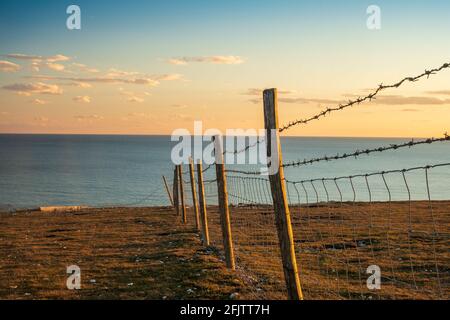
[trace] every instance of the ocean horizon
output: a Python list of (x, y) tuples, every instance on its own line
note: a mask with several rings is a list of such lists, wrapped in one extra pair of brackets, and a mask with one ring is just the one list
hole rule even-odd
[[(170, 157), (173, 144), (168, 135), (97, 135), (75, 134), (0, 134), (0, 208), (9, 210), (32, 208), (43, 206), (61, 206), (78, 205), (99, 207), (112, 206), (164, 206), (170, 204), (162, 180), (163, 174), (171, 184), (173, 176), (173, 165)], [(286, 179), (290, 181), (327, 178), (409, 168), (449, 162), (450, 150), (447, 141), (363, 156), (285, 169)], [(411, 138), (338, 137), (289, 137), (281, 137), (284, 163), (293, 161), (346, 153), (368, 148), (373, 148), (406, 142)], [(450, 200), (450, 171), (448, 167), (429, 169), (429, 182), (432, 200)], [(423, 171), (407, 173), (412, 200), (427, 200), (427, 190)], [(369, 201), (366, 182), (355, 179), (355, 195), (347, 182), (343, 181), (341, 187), (344, 201)], [(387, 179), (393, 200), (409, 200), (402, 175), (387, 175)], [(370, 182), (372, 201), (387, 201), (387, 193), (384, 183), (375, 176)], [(325, 201), (325, 192), (329, 193), (329, 198), (337, 200), (337, 191), (332, 188), (325, 190), (308, 185), (310, 195), (317, 191), (316, 201)], [(304, 198), (290, 188), (289, 192), (290, 200), (304, 202)], [(258, 166), (244, 165), (231, 165), (231, 169), (250, 170)], [(205, 174), (205, 179), (214, 179), (214, 170), (208, 170)], [(214, 197), (208, 197), (210, 204), (216, 204)]]

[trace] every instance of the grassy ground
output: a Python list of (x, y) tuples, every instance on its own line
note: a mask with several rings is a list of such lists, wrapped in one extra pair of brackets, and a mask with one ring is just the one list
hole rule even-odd
[[(182, 225), (171, 209), (162, 208), (90, 209), (69, 213), (28, 212), (0, 214), (0, 299), (228, 299), (235, 296), (246, 299), (286, 299), (286, 294), (273, 211), (270, 206), (230, 206), (233, 241), (238, 269), (233, 273), (226, 269), (223, 259), (220, 219), (217, 207), (207, 207), (212, 249), (201, 246), (199, 235), (192, 226), (193, 211), (188, 209), (188, 225)], [(295, 247), (304, 296), (308, 299), (449, 299), (450, 292), (450, 201), (436, 202), (350, 203), (332, 203), (307, 206), (291, 206), (291, 214)], [(74, 264), (81, 268), (82, 290), (74, 291), (66, 289), (66, 267)], [(381, 269), (381, 290), (373, 291), (366, 289), (367, 266), (378, 265)]]
[[(336, 203), (290, 207), (295, 249), (303, 291), (306, 299), (450, 299), (450, 201), (418, 202)], [(240, 206), (230, 208), (233, 237), (238, 264), (254, 280), (249, 288), (252, 298), (284, 299), (286, 295), (273, 210), (271, 206)], [(219, 213), (212, 208), (208, 211), (213, 244), (221, 248)], [(381, 290), (371, 290), (367, 289), (367, 267), (377, 265), (381, 270)]]
[[(0, 299), (229, 299), (232, 294), (241, 292), (245, 288), (235, 273), (228, 272), (214, 250), (202, 248), (199, 237), (192, 227), (180, 225), (172, 210), (163, 208), (143, 208), (141, 209), (87, 209), (79, 212), (65, 213), (48, 213), (36, 212), (8, 213), (0, 214)], [(66, 268), (71, 265), (78, 265), (81, 269), (82, 290), (68, 290), (66, 286), (67, 277)]]

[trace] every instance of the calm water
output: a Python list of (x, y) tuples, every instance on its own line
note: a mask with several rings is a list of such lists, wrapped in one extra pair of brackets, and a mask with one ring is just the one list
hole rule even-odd
[[(170, 158), (171, 146), (170, 137), (162, 136), (97, 136), (57, 135), (0, 135), (0, 208), (26, 208), (49, 205), (84, 205), (97, 206), (120, 205), (164, 205), (168, 204), (161, 177), (163, 175), (172, 179), (173, 169)], [(450, 162), (450, 143), (434, 143), (436, 144), (360, 157), (359, 159), (349, 159), (311, 165), (285, 170), (286, 178), (290, 180), (330, 177), (412, 167), (430, 164)], [(406, 141), (404, 139), (329, 138), (282, 138), (284, 161), (288, 161), (332, 154), (349, 152), (363, 148), (370, 148)], [(432, 198), (437, 200), (450, 199), (450, 166), (437, 169), (430, 170), (430, 186)], [(413, 199), (426, 199), (425, 175), (424, 170), (406, 174)], [(386, 176), (394, 200), (408, 199), (408, 195), (401, 174)], [(369, 181), (374, 200), (386, 200), (388, 196), (381, 177), (374, 177)], [(356, 200), (366, 201), (369, 197), (364, 179), (355, 179)], [(344, 199), (353, 199), (350, 182), (340, 181)], [(325, 200), (325, 191), (318, 183), (317, 187), (320, 200)], [(329, 196), (333, 199), (337, 197), (337, 191), (329, 185)], [(213, 179), (214, 170), (209, 170), (204, 179)], [(311, 185), (306, 185), (311, 196), (314, 191)]]

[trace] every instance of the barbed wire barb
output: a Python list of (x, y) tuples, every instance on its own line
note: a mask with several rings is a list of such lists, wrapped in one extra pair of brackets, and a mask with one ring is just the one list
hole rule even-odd
[(433, 69), (429, 70), (425, 70), (422, 74), (412, 77), (406, 77), (396, 83), (389, 85), (384, 85), (382, 82), (375, 91), (362, 98), (360, 97), (355, 100), (350, 100), (345, 104), (340, 104), (336, 107), (328, 107), (320, 113), (308, 118), (295, 120), (290, 122), (286, 125), (280, 127), (279, 132), (283, 132), (297, 125), (306, 124), (314, 120), (317, 120), (335, 111), (339, 111), (353, 106), (358, 105), (364, 102), (373, 100), (379, 93), (387, 89), (392, 88), (398, 88), (402, 86), (405, 82), (417, 82), (422, 78), (426, 76), (428, 80), (430, 75), (434, 75), (441, 71), (445, 69), (450, 68), (450, 63), (445, 63), (438, 68)]

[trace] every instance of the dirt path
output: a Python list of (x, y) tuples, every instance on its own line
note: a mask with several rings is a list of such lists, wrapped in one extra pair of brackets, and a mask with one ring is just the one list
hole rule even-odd
[[(230, 295), (243, 290), (243, 284), (237, 277), (227, 270), (214, 252), (201, 246), (200, 239), (192, 227), (180, 225), (172, 211), (165, 208), (134, 208), (130, 209), (87, 209), (79, 212), (67, 213), (44, 213), (40, 212), (6, 213), (0, 214), (0, 299), (229, 299)], [(66, 268), (71, 265), (78, 265), (81, 270), (81, 290), (68, 290), (66, 286), (67, 277)]]

